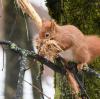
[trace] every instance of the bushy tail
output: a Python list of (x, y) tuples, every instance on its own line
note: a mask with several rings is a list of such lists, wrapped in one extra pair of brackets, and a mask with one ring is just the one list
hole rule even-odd
[(86, 36), (86, 40), (87, 40), (88, 47), (91, 53), (96, 56), (100, 56), (100, 37), (92, 35), (90, 36)]

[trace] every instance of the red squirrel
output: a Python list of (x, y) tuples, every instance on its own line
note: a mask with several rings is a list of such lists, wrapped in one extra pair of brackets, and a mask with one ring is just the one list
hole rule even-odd
[(39, 39), (48, 39), (46, 38), (51, 39), (57, 41), (59, 46), (65, 51), (59, 53), (59, 54), (66, 62), (71, 61), (73, 61), (77, 63), (78, 64), (77, 66), (78, 70), (84, 69), (83, 68), (83, 66), (88, 64), (89, 63), (98, 56), (100, 56), (100, 38), (94, 35), (88, 36), (89, 35), (84, 35), (78, 28), (72, 25), (65, 25), (61, 26), (57, 24), (54, 20), (44, 20), (42, 23), (42, 28), (40, 30), (39, 35)]

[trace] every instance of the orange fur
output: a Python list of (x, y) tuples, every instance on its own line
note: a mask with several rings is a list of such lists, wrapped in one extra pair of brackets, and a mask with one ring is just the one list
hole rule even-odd
[[(78, 63), (78, 69), (82, 69), (84, 64), (86, 64), (90, 62), (95, 58), (98, 56), (100, 56), (100, 38), (96, 36), (89, 36), (85, 35), (76, 27), (72, 25), (68, 25), (60, 26), (53, 21), (47, 20), (48, 21), (43, 21), (43, 24), (41, 30), (39, 34), (39, 38), (42, 39), (48, 39), (46, 38), (52, 39), (57, 41), (60, 46), (65, 52), (62, 53), (62, 51), (60, 54), (66, 61), (74, 61)], [(49, 37), (46, 37), (46, 33), (49, 33)], [(69, 60), (68, 59), (69, 57)]]
[(91, 57), (91, 61), (97, 57), (100, 56), (100, 38), (98, 36), (92, 35), (90, 36), (85, 36), (85, 37), (87, 41), (87, 43)]

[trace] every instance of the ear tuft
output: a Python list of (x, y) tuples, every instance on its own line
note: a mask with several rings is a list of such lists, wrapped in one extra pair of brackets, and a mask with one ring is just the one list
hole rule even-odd
[(54, 30), (56, 26), (56, 22), (52, 19), (48, 20), (46, 19), (42, 19), (42, 26), (46, 28), (49, 28), (53, 31)]
[(51, 29), (54, 30), (55, 30), (56, 24), (55, 20), (52, 19), (51, 22)]
[(44, 17), (42, 20), (42, 23), (46, 21), (46, 19)]

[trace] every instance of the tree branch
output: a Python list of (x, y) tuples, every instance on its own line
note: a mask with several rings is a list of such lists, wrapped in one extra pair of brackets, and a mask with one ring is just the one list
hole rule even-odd
[[(8, 45), (9, 49), (10, 49), (15, 52), (21, 55), (23, 55), (27, 57), (31, 57), (39, 61), (43, 64), (44, 64), (56, 72), (61, 73), (63, 75), (67, 74), (66, 73), (66, 71), (64, 67), (62, 65), (62, 67), (58, 65), (57, 65), (43, 57), (37, 54), (33, 51), (29, 51), (29, 50), (22, 49), (16, 45), (17, 44), (10, 42), (12, 41), (8, 41), (4, 40), (6, 41), (0, 41), (0, 44), (7, 45)], [(86, 70), (83, 71), (86, 72), (88, 74), (94, 75), (99, 78), (100, 78), (100, 74), (98, 73), (94, 70), (88, 67)], [(70, 63), (67, 64), (71, 66), (68, 66), (70, 70), (74, 68), (77, 64), (73, 63), (70, 64)]]
[(33, 51), (29, 51), (29, 50), (22, 49), (16, 45), (17, 44), (10, 42), (12, 41), (0, 41), (0, 44), (8, 45), (11, 50), (21, 55), (23, 55), (27, 57), (31, 57), (37, 60), (43, 64), (47, 66), (56, 72), (63, 74), (63, 75), (66, 74), (66, 70), (64, 68), (57, 65), (43, 57), (37, 54)]
[[(77, 85), (78, 82), (79, 87), (84, 91), (87, 97), (88, 97), (88, 96), (85, 89), (84, 88), (84, 87), (81, 83), (77, 75), (77, 70), (74, 68), (76, 68), (76, 64), (75, 63), (69, 64), (71, 63), (68, 64), (66, 70), (64, 66), (61, 66), (57, 65), (43, 57), (37, 54), (33, 51), (29, 51), (29, 50), (22, 49), (16, 45), (17, 44), (10, 42), (12, 41), (0, 41), (0, 44), (8, 45), (11, 50), (21, 55), (22, 56), (27, 57), (31, 57), (37, 60), (43, 64), (44, 64), (56, 72), (63, 74), (61, 75), (66, 75), (66, 71), (69, 75), (69, 78), (71, 83), (74, 83), (71, 85), (76, 85), (72, 87), (75, 88), (75, 89), (76, 92), (76, 90), (79, 91), (79, 89), (77, 89), (76, 88), (78, 88)], [(19, 76), (19, 78), (22, 78), (19, 82), (20, 82), (20, 83), (17, 88), (18, 88), (18, 90), (22, 88), (22, 85), (23, 77), (22, 77), (23, 76), (25, 72), (24, 69), (21, 68), (25, 68), (25, 64), (23, 65), (24, 67), (21, 67), (20, 71), (21, 70), (20, 74), (21, 72), (22, 74), (22, 75), (21, 77)], [(99, 78), (100, 78), (100, 74), (95, 71), (92, 69), (89, 68), (85, 71), (88, 73), (95, 75)], [(19, 95), (19, 92), (17, 90), (18, 93), (16, 93), (16, 96), (20, 97), (17, 95)], [(74, 75), (74, 79), (73, 77)], [(17, 99), (19, 99), (18, 97)], [(21, 94), (21, 91), (20, 92)]]

